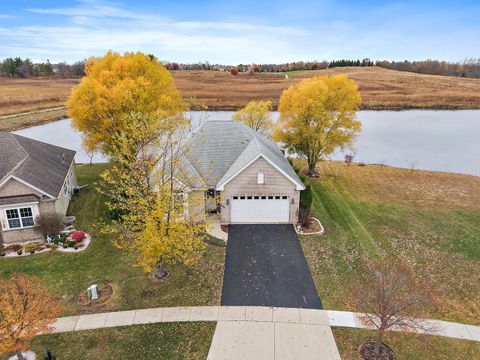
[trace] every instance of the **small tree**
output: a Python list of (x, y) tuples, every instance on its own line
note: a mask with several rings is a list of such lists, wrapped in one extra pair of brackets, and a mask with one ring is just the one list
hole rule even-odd
[(352, 154), (346, 154), (344, 158), (346, 163), (347, 163), (348, 166), (350, 166), (350, 165), (353, 161), (354, 155)]
[(234, 119), (242, 122), (257, 132), (265, 136), (270, 136), (272, 131), (273, 123), (271, 116), (272, 105), (271, 101), (252, 101), (247, 104), (244, 108), (234, 113), (233, 118)]
[(421, 330), (427, 332), (432, 330), (423, 320), (414, 317), (427, 306), (432, 304), (433, 300), (426, 284), (417, 281), (413, 272), (407, 263), (389, 257), (380, 262), (364, 260), (361, 267), (360, 275), (354, 282), (352, 294), (354, 303), (359, 311), (363, 312), (361, 319), (366, 325), (371, 325), (377, 329), (377, 336), (374, 351), (378, 355), (382, 346), (384, 332), (393, 328), (401, 328), (407, 331)]
[(44, 334), (52, 331), (50, 326), (55, 320), (60, 310), (60, 306), (54, 297), (43, 287), (38, 279), (20, 274), (14, 274), (11, 280), (2, 280), (0, 283), (1, 292), (0, 293), (0, 352), (15, 352), (19, 360), (24, 360), (22, 350), (27, 350), (29, 347), (29, 341), (36, 335), (40, 333)]
[(233, 67), (230, 69), (230, 71), (231, 75), (235, 75), (234, 76), (238, 75), (239, 72), (238, 72), (237, 68)]
[(63, 215), (53, 212), (51, 213), (44, 213), (36, 217), (35, 221), (42, 231), (43, 235), (46, 237), (50, 235), (58, 235), (62, 229), (63, 219)]
[(418, 161), (416, 160), (410, 160), (409, 162), (408, 160), (408, 165), (411, 173), (413, 173), (417, 167), (418, 165)]

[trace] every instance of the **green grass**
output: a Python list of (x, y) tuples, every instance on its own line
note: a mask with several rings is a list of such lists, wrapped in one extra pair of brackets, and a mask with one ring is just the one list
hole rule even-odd
[(47, 350), (51, 350), (57, 359), (65, 360), (88, 359), (114, 360), (121, 359), (206, 359), (215, 327), (215, 323), (208, 322), (194, 323), (164, 323), (94, 330), (37, 336), (32, 342), (31, 349), (35, 351), (38, 357), (46, 355)]
[[(391, 333), (387, 337), (384, 342), (394, 351), (398, 359), (421, 360), (454, 360), (477, 359), (480, 352), (480, 343), (478, 342), (455, 339), (437, 336), (422, 336), (410, 334)], [(339, 328), (332, 328), (335, 339), (342, 359), (347, 360), (360, 360), (361, 358), (357, 350), (359, 345), (368, 338), (375, 339), (375, 332), (370, 330)]]
[[(205, 256), (195, 268), (189, 269), (179, 266), (168, 267), (172, 275), (163, 283), (153, 283), (144, 271), (135, 265), (134, 260), (122, 251), (114, 247), (112, 238), (101, 233), (102, 225), (107, 220), (104, 199), (96, 190), (95, 183), (99, 181), (99, 175), (106, 168), (106, 164), (77, 165), (78, 183), (89, 185), (82, 189), (79, 197), (72, 200), (68, 213), (77, 216), (77, 229), (85, 230), (91, 234), (93, 239), (88, 249), (81, 253), (71, 254), (52, 252), (25, 257), (0, 259), (0, 276), (6, 278), (16, 271), (39, 277), (43, 284), (60, 297), (65, 306), (64, 315), (164, 306), (180, 306), (213, 305), (219, 304), (223, 277), (223, 268), (225, 248), (208, 244)], [(85, 307), (78, 304), (77, 298), (93, 281), (110, 280), (114, 291), (110, 301), (101, 307)]]
[(351, 281), (358, 275), (360, 259), (364, 257), (377, 259), (388, 254), (409, 261), (419, 278), (426, 279), (436, 296), (435, 306), (425, 310), (424, 316), (476, 324), (480, 324), (480, 288), (477, 283), (480, 270), (480, 178), (458, 175), (417, 171), (413, 173), (407, 170), (372, 166), (347, 166), (341, 163), (324, 162), (321, 167), (322, 176), (318, 179), (308, 179), (313, 198), (313, 212), (326, 228), (323, 236), (305, 236), (300, 239), (324, 306), (329, 309), (351, 309), (351, 300), (354, 295), (349, 292)]

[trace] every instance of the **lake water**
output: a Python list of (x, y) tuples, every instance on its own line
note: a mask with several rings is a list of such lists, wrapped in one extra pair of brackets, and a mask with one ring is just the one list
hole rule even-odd
[[(444, 111), (410, 110), (408, 111), (360, 111), (357, 116), (362, 123), (362, 130), (355, 143), (355, 162), (375, 163), (399, 167), (408, 167), (414, 162), (416, 168), (430, 170), (470, 174), (480, 176), (480, 110)], [(70, 125), (70, 120), (67, 119), (18, 131), (15, 133), (78, 151), (75, 161), (80, 162), (86, 162), (90, 160), (87, 154), (81, 149), (81, 135), (73, 130)], [(210, 120), (227, 120), (231, 119), (232, 112), (224, 111), (216, 112), (191, 112), (192, 126), (195, 130), (203, 122)], [(94, 154), (93, 162), (102, 162), (107, 160), (100, 154)], [(339, 152), (331, 157), (335, 160), (343, 160), (344, 154)], [(278, 117), (278, 113), (274, 113), (274, 118)]]

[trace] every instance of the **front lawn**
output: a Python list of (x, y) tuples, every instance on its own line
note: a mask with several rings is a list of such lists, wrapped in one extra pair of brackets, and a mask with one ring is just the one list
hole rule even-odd
[(36, 352), (38, 358), (45, 355), (50, 349), (57, 359), (65, 360), (88, 359), (116, 360), (121, 359), (206, 359), (215, 328), (215, 323), (210, 322), (192, 323), (163, 323), (133, 326), (45, 335), (35, 337), (32, 343), (31, 349)]
[(426, 310), (423, 316), (480, 325), (480, 177), (394, 168), (370, 165), (362, 166), (355, 164), (348, 166), (344, 163), (325, 161), (320, 164), (321, 179), (308, 179), (313, 195), (313, 212), (326, 228), (323, 236), (305, 236), (300, 239), (321, 299), (326, 309), (352, 309), (349, 300), (352, 296), (349, 284), (357, 275), (359, 259), (363, 257), (376, 258), (388, 254), (408, 260), (418, 277), (427, 280), (437, 296), (436, 308)]
[[(113, 246), (112, 238), (101, 233), (102, 224), (107, 220), (103, 197), (97, 192), (95, 182), (99, 181), (99, 174), (109, 165), (103, 164), (77, 165), (79, 185), (88, 184), (86, 188), (82, 189), (79, 197), (72, 200), (68, 213), (77, 216), (76, 228), (84, 230), (92, 235), (92, 242), (87, 250), (77, 254), (47, 253), (24, 257), (0, 259), (0, 277), (7, 277), (16, 271), (38, 276), (45, 285), (62, 299), (66, 306), (64, 315), (153, 307), (170, 306), (219, 305), (222, 283), (225, 248), (212, 245), (208, 245), (205, 256), (195, 268), (189, 269), (180, 266), (170, 267), (171, 275), (165, 282), (154, 284), (141, 268), (136, 267), (132, 258)], [(94, 281), (110, 280), (113, 288), (113, 296), (107, 304), (97, 307), (85, 307), (78, 304), (78, 296)]]
[[(393, 333), (384, 341), (388, 346), (393, 349), (398, 359), (421, 360), (455, 360), (476, 359), (480, 353), (480, 343), (471, 341), (435, 336), (424, 336), (411, 334)], [(359, 345), (366, 339), (374, 339), (376, 335), (374, 331), (361, 329), (339, 328), (332, 328), (333, 334), (342, 359), (345, 360), (362, 360), (357, 350)]]

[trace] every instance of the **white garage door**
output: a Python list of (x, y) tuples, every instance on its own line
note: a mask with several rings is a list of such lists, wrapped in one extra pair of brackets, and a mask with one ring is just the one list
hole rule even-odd
[(288, 196), (234, 196), (231, 200), (231, 223), (289, 223), (289, 214), (290, 202)]

